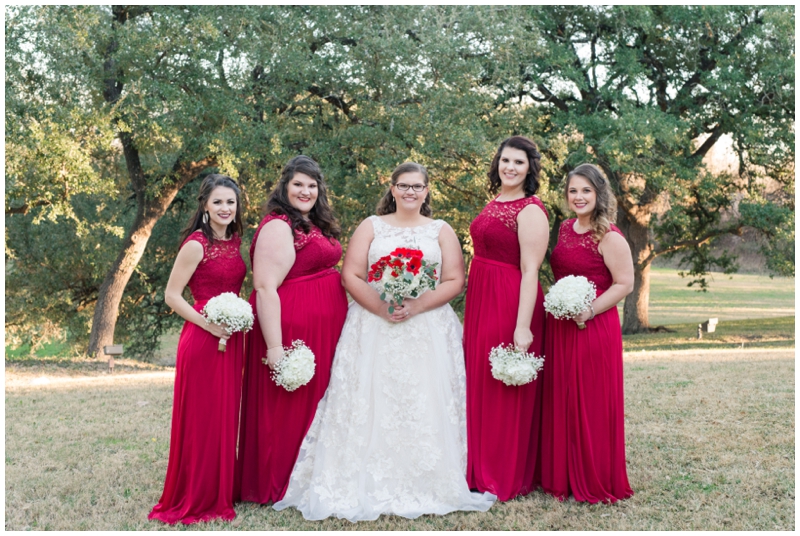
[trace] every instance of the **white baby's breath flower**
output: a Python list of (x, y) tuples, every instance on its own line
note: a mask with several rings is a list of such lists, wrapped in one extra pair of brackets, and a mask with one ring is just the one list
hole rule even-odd
[[(210, 323), (225, 325), (229, 334), (242, 331), (249, 331), (253, 327), (254, 317), (251, 306), (248, 302), (232, 292), (227, 292), (210, 299), (203, 308), (202, 313), (207, 322)], [(219, 351), (224, 351), (226, 343), (225, 339), (220, 339), (219, 346)]]
[(586, 309), (596, 299), (596, 289), (593, 283), (583, 276), (568, 275), (559, 280), (551, 287), (544, 300), (544, 309), (558, 319), (572, 318)]
[(284, 350), (284, 354), (281, 360), (277, 364), (272, 372), (272, 377), (276, 384), (291, 392), (302, 386), (307, 384), (313, 378), (315, 371), (315, 357), (313, 353), (305, 344), (302, 340), (294, 340), (291, 347)]
[(544, 364), (544, 358), (530, 354), (518, 349), (514, 345), (501, 345), (491, 349), (489, 358), (492, 369), (492, 376), (496, 379), (502, 381), (505, 385), (512, 386), (526, 385), (536, 379)]

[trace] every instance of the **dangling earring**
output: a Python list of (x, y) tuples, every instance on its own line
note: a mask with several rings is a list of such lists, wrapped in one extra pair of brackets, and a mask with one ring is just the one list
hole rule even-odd
[(209, 216), (207, 211), (205, 212), (204, 213), (202, 219), (204, 224), (208, 224)]
[(235, 221), (235, 213), (232, 220), (232, 223), (235, 223), (236, 219)]

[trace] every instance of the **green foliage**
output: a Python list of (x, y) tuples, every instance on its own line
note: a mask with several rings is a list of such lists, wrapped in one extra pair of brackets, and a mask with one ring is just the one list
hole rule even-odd
[[(503, 106), (519, 106), (526, 99), (539, 105), (546, 150), (550, 140), (561, 139), (561, 152), (545, 152), (559, 167), (549, 184), (552, 193), (559, 189), (566, 172), (583, 162), (594, 162), (604, 170), (618, 196), (619, 224), (631, 243), (635, 262), (643, 269), (658, 255), (678, 255), (693, 280), (688, 284), (706, 288), (708, 270), (736, 271), (735, 259), (714, 249), (716, 238), (727, 233), (739, 233), (745, 225), (765, 230), (763, 223), (731, 209), (745, 192), (745, 204), (757, 198), (759, 189), (768, 186), (774, 194), (762, 207), (771, 212), (772, 224), (784, 234), (779, 241), (774, 231), (765, 231), (769, 244), (793, 242), (794, 148), (794, 56), (783, 51), (794, 50), (794, 7), (716, 6), (541, 6), (524, 8), (523, 19), (538, 29), (537, 53), (525, 51), (508, 59), (507, 76), (493, 85)], [(738, 173), (710, 173), (702, 159), (723, 135), (730, 135), (739, 164)], [(770, 256), (769, 268), (780, 274), (794, 274), (794, 263), (770, 246), (763, 248)], [(529, 30), (511, 25), (504, 37), (518, 43)], [(629, 311), (646, 315), (638, 323), (647, 326), (646, 312), (634, 307)], [(628, 299), (638, 303), (638, 285)], [(565, 215), (555, 206), (555, 223)]]
[(88, 333), (88, 325), (91, 320), (92, 306), (107, 266), (113, 258), (119, 230), (114, 224), (117, 213), (110, 207), (95, 206), (95, 200), (83, 194), (72, 198), (68, 209), (82, 224), (83, 232), (79, 232), (75, 220), (62, 215), (36, 223), (38, 211), (23, 215), (15, 215), (6, 222), (6, 322), (7, 338), (16, 344), (37, 344), (41, 341), (65, 334), (72, 341), (82, 341)]
[[(358, 223), (372, 212), (395, 166), (410, 159), (429, 167), (435, 215), (452, 224), (470, 260), (469, 224), (488, 199), (486, 173), (496, 143), (512, 134), (526, 134), (538, 142), (544, 155), (541, 192), (555, 230), (567, 216), (560, 196), (565, 173), (584, 160), (599, 164), (610, 178), (620, 203), (620, 225), (644, 227), (644, 243), (633, 243), (638, 264), (648, 265), (656, 255), (678, 255), (702, 289), (708, 269), (735, 270), (735, 259), (715, 251), (715, 237), (750, 226), (762, 231), (769, 268), (780, 275), (794, 274), (794, 57), (794, 8), (741, 6), (16, 6), (6, 7), (6, 224), (7, 330), (24, 343), (64, 330), (72, 341), (85, 341), (99, 289), (141, 207), (178, 187), (177, 197), (156, 226), (122, 300), (116, 337), (139, 355), (151, 353), (159, 334), (180, 322), (163, 304), (163, 291), (176, 251), (179, 232), (193, 208), (197, 182), (188, 182), (184, 171), (197, 161), (205, 164), (194, 175), (215, 170), (237, 178), (246, 196), (246, 244), (261, 217), (260, 209), (287, 159), (303, 152), (321, 163), (346, 241)], [(702, 163), (703, 154), (724, 134), (730, 135), (741, 166), (737, 174), (711, 174)], [(542, 270), (545, 283), (553, 279), (546, 264)]]

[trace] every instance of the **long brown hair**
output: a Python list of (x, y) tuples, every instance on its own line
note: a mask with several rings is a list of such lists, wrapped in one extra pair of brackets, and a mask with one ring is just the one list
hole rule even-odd
[(197, 197), (198, 205), (197, 209), (191, 220), (190, 224), (182, 231), (181, 240), (182, 245), (188, 236), (197, 230), (201, 230), (210, 243), (213, 243), (215, 239), (209, 222), (204, 221), (204, 216), (206, 211), (205, 206), (213, 191), (218, 187), (226, 187), (231, 189), (235, 192), (237, 205), (234, 221), (228, 224), (225, 237), (228, 238), (235, 234), (242, 236), (243, 232), (241, 198), (240, 189), (236, 183), (231, 177), (220, 174), (209, 174), (203, 180), (200, 186)]
[(585, 178), (594, 188), (596, 195), (595, 207), (590, 220), (593, 240), (599, 243), (616, 220), (617, 206), (617, 201), (609, 182), (601, 170), (595, 165), (585, 163), (578, 166), (569, 173), (565, 182), (564, 192), (565, 200), (568, 199), (568, 194), (571, 178), (577, 176)]
[[(377, 215), (383, 215), (395, 213), (397, 209), (395, 200), (391, 191), (392, 186), (396, 185), (399, 176), (406, 173), (420, 173), (424, 177), (425, 185), (429, 185), (429, 177), (426, 168), (420, 164), (413, 162), (405, 162), (395, 168), (391, 176), (391, 183), (388, 189), (377, 205), (376, 212)], [(432, 215), (430, 190), (428, 190), (426, 197), (420, 209), (420, 215), (427, 217), (431, 217)]]
[(326, 184), (318, 163), (308, 156), (300, 155), (292, 158), (284, 167), (279, 180), (267, 199), (266, 214), (272, 213), (283, 214), (289, 217), (293, 233), (298, 227), (306, 234), (312, 229), (299, 210), (292, 206), (287, 195), (287, 186), (297, 173), (302, 173), (316, 180), (318, 193), (315, 204), (309, 212), (308, 217), (322, 232), (325, 237), (338, 239), (341, 233), (341, 229), (328, 201)]
[(537, 193), (539, 188), (539, 176), (541, 169), (541, 156), (535, 143), (527, 137), (521, 136), (514, 136), (504, 140), (499, 146), (493, 159), (489, 171), (487, 175), (489, 179), (489, 191), (493, 194), (497, 193), (502, 183), (498, 173), (499, 162), (503, 149), (508, 147), (524, 151), (527, 155), (529, 167), (523, 186), (525, 197), (529, 197)]

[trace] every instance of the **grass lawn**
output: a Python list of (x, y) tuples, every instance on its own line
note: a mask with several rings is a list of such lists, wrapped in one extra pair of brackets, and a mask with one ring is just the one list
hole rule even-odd
[[(199, 530), (324, 530), (328, 529), (477, 530), (795, 530), (794, 349), (743, 349), (722, 351), (636, 352), (625, 355), (627, 456), (629, 476), (635, 496), (612, 506), (559, 502), (539, 492), (505, 503), (496, 503), (487, 513), (455, 513), (445, 516), (424, 516), (416, 520), (382, 516), (378, 521), (355, 524), (338, 520), (306, 523), (295, 509), (280, 512), (253, 504), (236, 505), (237, 519), (231, 523), (218, 522), (190, 526)], [(168, 455), (173, 376), (171, 371), (143, 371), (108, 375), (82, 366), (39, 368), (6, 362), (5, 530), (144, 530), (172, 528), (146, 519), (162, 490)]]
[(697, 338), (697, 323), (679, 324), (672, 324), (666, 327), (675, 331), (623, 336), (623, 345), (626, 352), (649, 350), (719, 349), (752, 348), (793, 348), (795, 344), (795, 316), (742, 320), (720, 321), (713, 333), (702, 333), (702, 339)]
[(711, 273), (708, 277), (711, 282), (707, 292), (698, 292), (692, 287), (686, 286), (690, 279), (680, 277), (677, 270), (655, 268), (651, 270), (651, 286), (649, 310), (651, 326), (693, 322), (694, 326), (713, 317), (717, 317), (721, 321), (791, 316), (795, 315), (795, 278), (776, 277), (771, 279), (765, 275)]
[[(651, 272), (650, 319), (652, 326), (665, 325), (677, 332), (625, 336), (625, 349), (629, 351), (668, 349), (714, 348), (750, 347), (794, 347), (794, 279), (744, 274), (730, 276), (718, 273), (709, 274), (712, 281), (709, 292), (698, 292), (686, 286), (688, 280), (679, 276), (676, 270), (655, 268)], [(69, 367), (76, 361), (74, 349), (63, 343), (48, 343), (31, 355), (30, 347), (6, 347), (6, 362), (35, 365), (43, 361)], [(178, 332), (165, 334), (155, 355), (154, 364), (174, 366), (178, 337)], [(713, 317), (720, 318), (716, 333), (704, 335), (703, 340), (697, 341), (697, 324)]]

